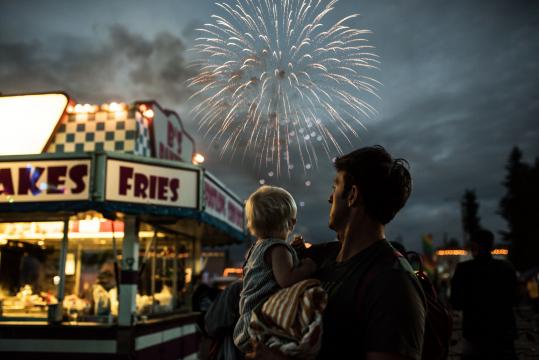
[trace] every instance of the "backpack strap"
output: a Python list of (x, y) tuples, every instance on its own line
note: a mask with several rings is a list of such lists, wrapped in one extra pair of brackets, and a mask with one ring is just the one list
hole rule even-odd
[(387, 243), (381, 248), (371, 257), (370, 257), (365, 265), (358, 264), (358, 268), (364, 267), (363, 269), (351, 272), (351, 278), (347, 282), (347, 295), (344, 297), (353, 299), (353, 304), (352, 308), (356, 318), (359, 318), (359, 314), (360, 310), (363, 306), (363, 301), (370, 285), (374, 280), (378, 274), (379, 270), (382, 265), (390, 264), (397, 260), (399, 256), (403, 256), (391, 247), (389, 243)]

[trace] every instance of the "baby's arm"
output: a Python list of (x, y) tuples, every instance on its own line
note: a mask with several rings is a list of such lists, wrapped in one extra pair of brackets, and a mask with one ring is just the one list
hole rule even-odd
[(302, 280), (309, 278), (316, 270), (316, 265), (313, 260), (308, 258), (301, 260), (301, 261), (298, 267), (294, 267), (292, 255), (286, 247), (277, 245), (272, 247), (270, 250), (270, 261), (272, 268), (273, 274), (278, 284), (283, 288), (288, 287)]

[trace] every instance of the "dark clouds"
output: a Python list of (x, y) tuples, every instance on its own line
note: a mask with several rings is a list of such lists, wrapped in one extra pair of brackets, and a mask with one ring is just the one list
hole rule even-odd
[(27, 91), (35, 92), (60, 89), (66, 91), (82, 102), (104, 102), (114, 100), (126, 100), (155, 98), (163, 101), (176, 103), (183, 100), (188, 93), (183, 84), (190, 73), (184, 58), (185, 47), (181, 39), (173, 34), (165, 32), (158, 33), (152, 38), (148, 38), (121, 25), (113, 24), (108, 27), (106, 41), (98, 42), (83, 36), (79, 37), (67, 34), (56, 38), (56, 44), (38, 40), (20, 42), (4, 40), (0, 41), (0, 90), (4, 93)]
[[(382, 101), (372, 103), (381, 114), (366, 122), (367, 127), (346, 151), (358, 146), (379, 143), (395, 155), (409, 160), (414, 181), (414, 189), (408, 205), (388, 228), (389, 238), (402, 235), (407, 247), (418, 248), (421, 234), (432, 231), (438, 244), (446, 231), (450, 237), (461, 237), (459, 200), (467, 187), (477, 191), (483, 225), (496, 231), (506, 227), (496, 210), (503, 191), (504, 166), (511, 147), (517, 145), (522, 148), (528, 161), (539, 154), (539, 2), (519, 0), (456, 1), (428, 0), (354, 1), (340, 0), (335, 8), (339, 18), (358, 11), (362, 15), (356, 22), (357, 27), (373, 29), (371, 40), (382, 60), (381, 70), (374, 76), (384, 84), (380, 90)], [(334, 172), (330, 161), (321, 152), (319, 167), (305, 171), (294, 171), (291, 177), (269, 177), (267, 169), (260, 169), (240, 158), (219, 157), (219, 145), (208, 147), (208, 141), (200, 138), (197, 125), (191, 122), (184, 105), (186, 92), (183, 81), (189, 75), (185, 63), (185, 51), (194, 36), (193, 28), (209, 20), (208, 2), (183, 1), (160, 6), (152, 5), (152, 32), (145, 31), (141, 24), (147, 24), (147, 10), (138, 3), (129, 5), (123, 18), (120, 7), (97, 35), (88, 31), (73, 33), (63, 30), (49, 35), (37, 33), (30, 20), (19, 26), (15, 20), (17, 12), (15, 2), (9, 6), (10, 19), (0, 18), (0, 92), (14, 92), (62, 89), (84, 102), (96, 102), (153, 98), (165, 105), (179, 109), (187, 126), (197, 139), (197, 148), (207, 154), (207, 167), (243, 198), (257, 188), (259, 178), (289, 188), (299, 202), (306, 204), (300, 208), (298, 232), (304, 232), (308, 240), (321, 241), (334, 237), (327, 227), (328, 197)], [(175, 27), (159, 29), (160, 19), (169, 20), (175, 16), (184, 18)], [(74, 8), (68, 15), (65, 21), (75, 23), (78, 19)], [(38, 19), (41, 31), (47, 27), (43, 19)], [(137, 4), (142, 7), (136, 12), (130, 11)], [(306, 179), (312, 182), (310, 187), (305, 186)]]

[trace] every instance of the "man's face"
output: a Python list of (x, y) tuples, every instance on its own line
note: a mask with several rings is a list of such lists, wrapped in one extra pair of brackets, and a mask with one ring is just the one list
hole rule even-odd
[(329, 217), (329, 228), (337, 232), (340, 232), (342, 226), (346, 223), (346, 219), (348, 215), (349, 209), (346, 203), (346, 197), (344, 196), (344, 192), (345, 188), (344, 185), (345, 172), (339, 171), (335, 177), (333, 182), (332, 191), (330, 195), (328, 200), (331, 205)]

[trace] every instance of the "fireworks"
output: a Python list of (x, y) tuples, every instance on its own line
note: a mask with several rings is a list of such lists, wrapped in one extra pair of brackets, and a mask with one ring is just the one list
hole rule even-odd
[(328, 156), (335, 151), (343, 153), (339, 140), (343, 138), (351, 144), (350, 135), (357, 136), (357, 128), (363, 126), (361, 119), (375, 113), (375, 109), (364, 100), (364, 96), (376, 96), (377, 81), (367, 75), (379, 62), (365, 36), (370, 31), (354, 29), (346, 24), (358, 15), (350, 15), (327, 27), (325, 22), (338, 0), (237, 0), (229, 3), (216, 3), (222, 14), (212, 16), (213, 21), (196, 30), (202, 34), (196, 40), (195, 50), (198, 55), (198, 74), (187, 81), (195, 90), (190, 99), (195, 101), (191, 113), (211, 139), (220, 143), (221, 155), (228, 151), (234, 153), (239, 149), (257, 159), (258, 163), (274, 166), (278, 175), (282, 165), (290, 173), (293, 158), (298, 158), (305, 170), (307, 164), (318, 164), (317, 149), (323, 147)]

